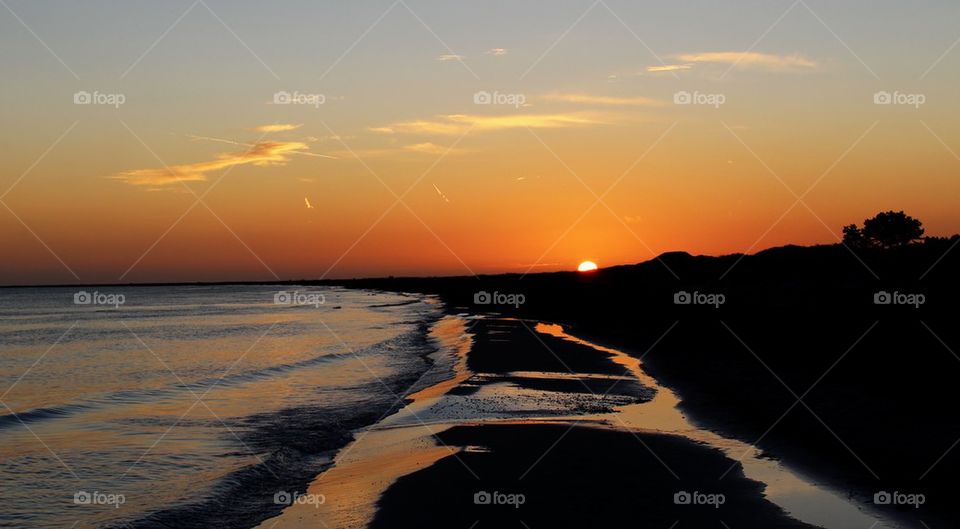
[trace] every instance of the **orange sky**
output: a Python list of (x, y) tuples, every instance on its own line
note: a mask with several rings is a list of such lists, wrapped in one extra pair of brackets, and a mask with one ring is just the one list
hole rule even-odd
[(1, 58), (4, 163), (0, 169), (0, 234), (4, 248), (0, 284), (238, 280), (542, 271), (573, 268), (587, 258), (603, 266), (641, 261), (665, 251), (717, 254), (756, 251), (776, 245), (834, 243), (841, 227), (885, 209), (902, 209), (924, 221), (930, 235), (960, 232), (960, 124), (956, 91), (960, 61), (946, 16), (960, 14), (955, 6), (934, 2), (928, 12), (907, 16), (886, 3), (864, 21), (861, 14), (825, 4), (818, 19), (805, 10), (790, 11), (761, 40), (756, 41), (787, 7), (753, 3), (746, 19), (719, 11), (701, 21), (680, 23), (676, 6), (614, 8), (619, 18), (598, 9), (576, 22), (587, 6), (567, 6), (545, 15), (521, 9), (507, 22), (490, 13), (460, 13), (457, 8), (424, 4), (421, 20), (400, 9), (377, 19), (388, 6), (318, 7), (316, 31), (282, 13), (258, 20), (255, 13), (214, 3), (233, 33), (201, 13), (189, 13), (162, 39), (163, 32), (181, 13), (169, 5), (152, 14), (128, 13), (146, 28), (140, 32), (109, 26), (87, 13), (101, 30), (75, 34), (57, 31), (72, 13), (14, 4), (22, 19), (0, 17), (0, 46), (22, 53)]

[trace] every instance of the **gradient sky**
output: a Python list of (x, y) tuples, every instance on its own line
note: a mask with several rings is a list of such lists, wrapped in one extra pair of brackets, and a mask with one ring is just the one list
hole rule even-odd
[[(585, 258), (604, 266), (645, 260), (665, 251), (717, 254), (756, 251), (776, 245), (834, 243), (842, 226), (891, 208), (922, 218), (930, 235), (960, 232), (960, 44), (960, 6), (955, 2), (829, 1), (630, 2), (625, 0), (453, 2), (424, 0), (337, 2), (3, 0), (0, 4), (0, 140), (5, 158), (0, 166), (0, 284), (276, 279), (572, 269)], [(923, 95), (923, 105), (876, 105), (873, 96), (880, 91)], [(74, 104), (79, 91), (124, 95), (123, 105)], [(323, 95), (323, 105), (274, 104), (280, 92)], [(522, 96), (523, 105), (474, 103), (478, 91)], [(724, 97), (722, 106), (676, 104), (677, 92)]]

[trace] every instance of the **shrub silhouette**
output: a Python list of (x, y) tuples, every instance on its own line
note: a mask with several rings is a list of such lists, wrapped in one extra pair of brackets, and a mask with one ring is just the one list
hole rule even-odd
[(897, 212), (890, 211), (878, 213), (874, 218), (865, 219), (862, 230), (854, 223), (843, 228), (843, 243), (854, 248), (865, 248), (870, 247), (889, 248), (905, 246), (921, 239), (924, 233), (921, 221), (907, 215), (902, 211)]

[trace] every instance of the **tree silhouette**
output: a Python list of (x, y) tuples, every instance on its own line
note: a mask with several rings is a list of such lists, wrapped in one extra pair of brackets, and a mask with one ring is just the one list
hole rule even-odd
[(844, 227), (842, 231), (843, 233), (843, 243), (852, 248), (861, 248), (869, 246), (860, 228), (855, 224), (851, 224)]
[(922, 222), (907, 215), (902, 211), (897, 212), (890, 211), (879, 213), (872, 218), (866, 219), (862, 229), (855, 224), (848, 225), (843, 228), (843, 241), (846, 245), (857, 248), (874, 247), (884, 248), (901, 247), (912, 243), (922, 238), (924, 233)]

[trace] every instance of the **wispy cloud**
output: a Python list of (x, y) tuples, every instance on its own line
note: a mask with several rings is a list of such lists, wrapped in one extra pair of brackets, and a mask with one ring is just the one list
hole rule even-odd
[(672, 65), (651, 66), (646, 68), (647, 72), (655, 73), (666, 72), (673, 72), (687, 70), (691, 69), (694, 66), (691, 64), (670, 64)]
[(503, 56), (507, 55), (508, 51), (507, 49), (503, 48), (493, 48), (489, 50), (485, 53), (495, 56)]
[(466, 56), (455, 54), (442, 54), (437, 57), (438, 61), (446, 62), (451, 61), (462, 61)]
[(461, 153), (465, 151), (462, 149), (451, 149), (448, 147), (429, 142), (407, 145), (403, 147), (404, 151), (426, 154), (440, 155), (448, 153), (450, 154)]
[(783, 71), (812, 69), (818, 66), (816, 62), (799, 54), (785, 55), (780, 55), (752, 52), (706, 52), (702, 53), (689, 53), (676, 56), (678, 60), (688, 63), (708, 63), (727, 64), (742, 69), (760, 69), (776, 71)]
[(594, 105), (617, 106), (666, 106), (667, 102), (641, 96), (623, 97), (583, 94), (569, 93), (554, 93), (543, 96), (547, 101), (563, 102)]
[(271, 124), (269, 125), (264, 125), (256, 127), (252, 130), (259, 132), (267, 133), (291, 131), (300, 128), (303, 124)]
[(587, 126), (611, 123), (614, 118), (596, 113), (580, 112), (571, 113), (543, 114), (474, 115), (459, 114), (442, 116), (435, 120), (420, 120), (394, 123), (370, 129), (375, 132), (390, 134), (404, 133), (409, 134), (437, 134), (446, 135), (461, 134), (470, 129), (479, 132), (523, 128), (554, 128)]
[(456, 155), (463, 154), (470, 151), (460, 148), (452, 148), (429, 142), (425, 142), (394, 147), (344, 150), (334, 152), (338, 158), (359, 158), (363, 159), (372, 158), (378, 158), (402, 155), (421, 154), (429, 154), (434, 156), (445, 155)]
[[(205, 136), (189, 135), (186, 136), (194, 140), (209, 141), (245, 147), (252, 148), (257, 144), (242, 142), (230, 139)], [(336, 156), (321, 154), (305, 151), (298, 151), (291, 154), (312, 157), (336, 159)], [(314, 142), (319, 140), (316, 138), (309, 137), (302, 140), (302, 142)]]
[(302, 142), (289, 142), (261, 141), (251, 145), (249, 150), (220, 154), (213, 160), (153, 169), (136, 169), (122, 172), (112, 177), (133, 185), (146, 186), (161, 186), (190, 181), (205, 181), (209, 173), (235, 166), (250, 164), (256, 166), (284, 165), (289, 162), (291, 154), (313, 154), (306, 152), (309, 146)]

